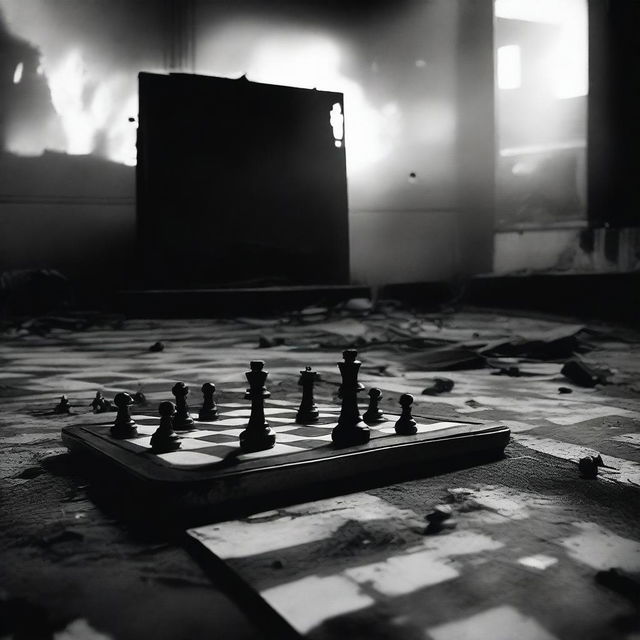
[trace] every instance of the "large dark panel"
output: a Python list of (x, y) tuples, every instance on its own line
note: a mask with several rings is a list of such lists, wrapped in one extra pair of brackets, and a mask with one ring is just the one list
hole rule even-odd
[(589, 92), (588, 115), (588, 214), (591, 226), (627, 227), (638, 226), (640, 219), (640, 190), (637, 185), (640, 172), (640, 80), (640, 39), (637, 34), (640, 23), (640, 2), (636, 0), (589, 0)]
[(348, 215), (344, 145), (336, 148), (329, 113), (336, 102), (343, 109), (342, 94), (185, 74), (161, 75), (142, 73), (140, 77), (140, 107), (138, 149), (138, 208), (140, 260), (146, 286), (191, 287), (232, 284), (297, 284), (344, 283), (348, 281)]

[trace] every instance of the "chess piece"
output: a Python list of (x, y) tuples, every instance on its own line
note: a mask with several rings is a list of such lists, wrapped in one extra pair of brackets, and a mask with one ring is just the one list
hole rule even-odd
[(176, 414), (173, 419), (174, 425), (174, 429), (177, 431), (184, 431), (192, 429), (194, 426), (194, 421), (189, 412), (189, 408), (187, 402), (187, 396), (189, 393), (189, 387), (183, 382), (178, 382), (172, 387), (172, 392), (175, 398)]
[(66, 395), (62, 395), (58, 404), (54, 407), (53, 412), (56, 414), (71, 414), (71, 406), (69, 401)]
[(101, 413), (110, 412), (115, 410), (112, 402), (106, 399), (100, 391), (97, 391), (94, 399), (90, 405), (95, 413)]
[(216, 389), (215, 384), (207, 382), (202, 385), (201, 390), (203, 394), (203, 404), (199, 412), (198, 419), (202, 421), (212, 421), (218, 419), (218, 411), (214, 396)]
[(101, 391), (97, 391), (95, 397), (90, 404), (90, 405), (95, 413), (100, 413), (104, 402), (104, 397)]
[(111, 428), (111, 434), (114, 438), (125, 439), (134, 437), (138, 434), (135, 422), (130, 415), (130, 407), (133, 403), (132, 397), (127, 393), (118, 393), (114, 398), (114, 403), (117, 409), (117, 413), (114, 424)]
[(317, 372), (312, 371), (311, 367), (307, 366), (304, 371), (300, 371), (300, 377), (298, 383), (302, 388), (302, 399), (296, 417), (296, 422), (303, 424), (317, 421), (319, 417), (319, 412), (314, 400), (314, 385), (319, 376)]
[(371, 388), (368, 394), (369, 396), (369, 405), (366, 411), (363, 415), (364, 422), (369, 425), (378, 423), (384, 420), (384, 415), (381, 409), (379, 409), (379, 403), (382, 398), (382, 391), (378, 388)]
[(268, 372), (263, 370), (264, 361), (251, 361), (249, 370), (245, 375), (249, 383), (249, 387), (246, 391), (245, 398), (251, 400), (251, 414), (246, 428), (240, 435), (240, 447), (245, 452), (252, 452), (270, 449), (275, 445), (276, 435), (265, 420), (264, 409), (265, 400), (271, 396), (270, 392), (266, 389), (265, 384)]
[(165, 453), (177, 450), (181, 446), (180, 437), (174, 432), (173, 420), (176, 413), (175, 406), (171, 401), (165, 401), (160, 403), (158, 409), (161, 417), (159, 426), (151, 438), (151, 445), (154, 453)]
[(417, 433), (417, 422), (413, 419), (411, 411), (414, 398), (411, 394), (402, 394), (400, 397), (399, 402), (402, 408), (401, 414), (395, 425), (395, 430), (398, 435), (413, 435)]
[(132, 396), (134, 403), (134, 404), (141, 405), (145, 405), (147, 404), (147, 400), (145, 394), (140, 390), (139, 390)]
[(365, 387), (357, 379), (358, 374), (361, 364), (356, 358), (357, 350), (348, 349), (343, 352), (344, 362), (337, 364), (343, 380), (339, 390), (339, 394), (342, 400), (341, 410), (337, 425), (332, 432), (332, 440), (335, 445), (340, 447), (364, 444), (370, 440), (370, 430), (362, 420), (359, 411), (357, 393)]

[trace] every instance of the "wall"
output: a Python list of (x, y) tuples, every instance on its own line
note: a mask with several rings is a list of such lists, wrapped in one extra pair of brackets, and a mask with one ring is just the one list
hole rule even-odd
[[(251, 80), (336, 90), (345, 94), (347, 172), (349, 188), (353, 280), (369, 284), (450, 278), (464, 268), (478, 271), (490, 258), (490, 249), (473, 240), (491, 228), (484, 217), (473, 217), (474, 202), (460, 203), (460, 157), (469, 155), (459, 144), (461, 89), (459, 78), (460, 16), (474, 0), (372, 0), (366, 4), (316, 0), (273, 3), (267, 12), (259, 1), (143, 0), (134, 3), (121, 0), (0, 0), (4, 26), (0, 27), (2, 100), (0, 124), (5, 151), (0, 158), (0, 269), (43, 265), (66, 270), (71, 277), (95, 277), (98, 281), (127, 283), (134, 240), (135, 202), (133, 169), (135, 125), (137, 72), (172, 69), (233, 77), (247, 74)], [(461, 225), (458, 212), (466, 207), (469, 218)], [(466, 248), (456, 253), (462, 234)], [(484, 25), (480, 38), (491, 38)], [(473, 58), (473, 46), (463, 43)]]
[(529, 274), (579, 274), (628, 272), (640, 269), (640, 228), (599, 228), (593, 229), (579, 228), (525, 230), (496, 232), (495, 243), (494, 273), (498, 275)]

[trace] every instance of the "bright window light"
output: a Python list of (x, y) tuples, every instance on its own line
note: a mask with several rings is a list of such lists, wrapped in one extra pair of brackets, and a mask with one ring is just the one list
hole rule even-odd
[(497, 71), (498, 85), (499, 89), (518, 89), (521, 85), (521, 51), (519, 45), (508, 45), (497, 48)]
[[(579, 97), (588, 94), (588, 7), (587, 0), (495, 0), (495, 17), (502, 19), (524, 21), (552, 25), (557, 28), (554, 41), (549, 44), (549, 51), (554, 62), (549, 71), (549, 88), (558, 99)], [(498, 51), (498, 81), (502, 79), (500, 64), (500, 51)], [(506, 83), (511, 73), (505, 70), (504, 79)], [(501, 89), (514, 88), (510, 86), (499, 84)], [(509, 63), (505, 61), (505, 67), (509, 67)]]

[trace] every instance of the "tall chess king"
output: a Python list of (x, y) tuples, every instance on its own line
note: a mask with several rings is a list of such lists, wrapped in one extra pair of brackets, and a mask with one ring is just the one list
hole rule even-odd
[(337, 425), (332, 432), (332, 440), (336, 446), (342, 447), (365, 444), (370, 440), (370, 430), (360, 416), (357, 393), (364, 389), (364, 385), (358, 382), (358, 373), (362, 363), (356, 359), (357, 351), (349, 348), (342, 353), (344, 361), (338, 364), (342, 379), (342, 383), (339, 389), (339, 394), (342, 400), (341, 410)]

